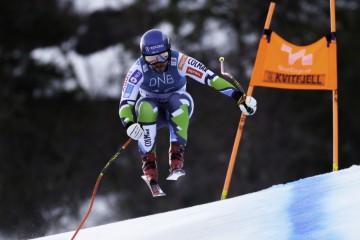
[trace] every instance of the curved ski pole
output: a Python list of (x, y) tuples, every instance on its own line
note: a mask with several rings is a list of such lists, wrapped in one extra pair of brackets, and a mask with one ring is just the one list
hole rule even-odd
[(239, 83), (230, 73), (224, 72), (224, 68), (223, 63), (225, 59), (223, 58), (225, 57), (221, 57), (219, 58), (221, 70), (221, 74), (226, 76), (230, 78), (235, 85), (236, 88), (244, 93), (245, 93), (245, 92), (243, 88)]
[(82, 220), (80, 224), (71, 239), (72, 240), (74, 240), (76, 236), (84, 224), (88, 217), (92, 209), (93, 204), (94, 202), (98, 187), (103, 176), (111, 164), (119, 155), (130, 143), (131, 142), (131, 138), (129, 138), (125, 143), (115, 154), (107, 163), (99, 175), (95, 185), (90, 203), (90, 205), (86, 214)]

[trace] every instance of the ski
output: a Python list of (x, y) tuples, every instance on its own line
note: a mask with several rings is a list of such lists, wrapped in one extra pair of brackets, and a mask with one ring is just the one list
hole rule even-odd
[(178, 169), (173, 171), (172, 171), (168, 177), (167, 176), (167, 180), (170, 180), (175, 181), (180, 177), (185, 175), (185, 171), (182, 169)]
[(158, 197), (167, 195), (162, 191), (162, 190), (159, 185), (155, 180), (151, 181), (149, 181), (149, 179), (148, 179), (145, 175), (141, 176), (144, 181), (145, 181), (151, 192), (153, 197)]

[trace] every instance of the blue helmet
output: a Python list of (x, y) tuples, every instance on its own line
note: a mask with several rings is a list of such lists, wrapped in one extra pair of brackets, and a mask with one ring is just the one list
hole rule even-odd
[(171, 46), (169, 38), (161, 31), (156, 29), (152, 29), (148, 31), (142, 36), (140, 43), (140, 49), (142, 54), (145, 55), (155, 55), (170, 50)]

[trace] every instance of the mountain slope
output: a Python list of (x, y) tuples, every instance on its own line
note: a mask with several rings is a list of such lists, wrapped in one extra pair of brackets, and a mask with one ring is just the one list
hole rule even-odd
[[(186, 240), (195, 239), (199, 240), (226, 239), (274, 239), (281, 240), (296, 239), (356, 240), (360, 239), (360, 166), (354, 166), (348, 169), (317, 176), (282, 185), (277, 185), (265, 190), (225, 200), (164, 213), (148, 216), (81, 230), (75, 239), (97, 240), (101, 239), (112, 240), (126, 239), (137, 240), (153, 239), (160, 240)], [(74, 232), (70, 232), (41, 238), (37, 240), (50, 240), (71, 239)]]

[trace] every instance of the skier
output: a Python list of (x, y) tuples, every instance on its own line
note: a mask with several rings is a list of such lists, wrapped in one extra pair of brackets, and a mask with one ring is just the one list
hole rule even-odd
[[(156, 136), (158, 128), (168, 126), (170, 133), (170, 142), (169, 157), (170, 173), (169, 180), (176, 180), (178, 176), (184, 175), (184, 154), (188, 136), (189, 121), (194, 109), (194, 103), (192, 98), (186, 90), (187, 76), (203, 84), (207, 85), (232, 98), (238, 103), (242, 112), (246, 115), (253, 115), (256, 110), (256, 100), (252, 97), (239, 90), (231, 83), (215, 74), (199, 61), (178, 51), (172, 50), (169, 38), (161, 30), (153, 29), (146, 32), (142, 37), (140, 43), (141, 57), (137, 59), (126, 75), (124, 83), (120, 102), (119, 115), (129, 137), (138, 141), (138, 148), (141, 155), (143, 173), (148, 182), (156, 182), (158, 177), (156, 150)], [(174, 178), (170, 177), (175, 171), (178, 175)]]

